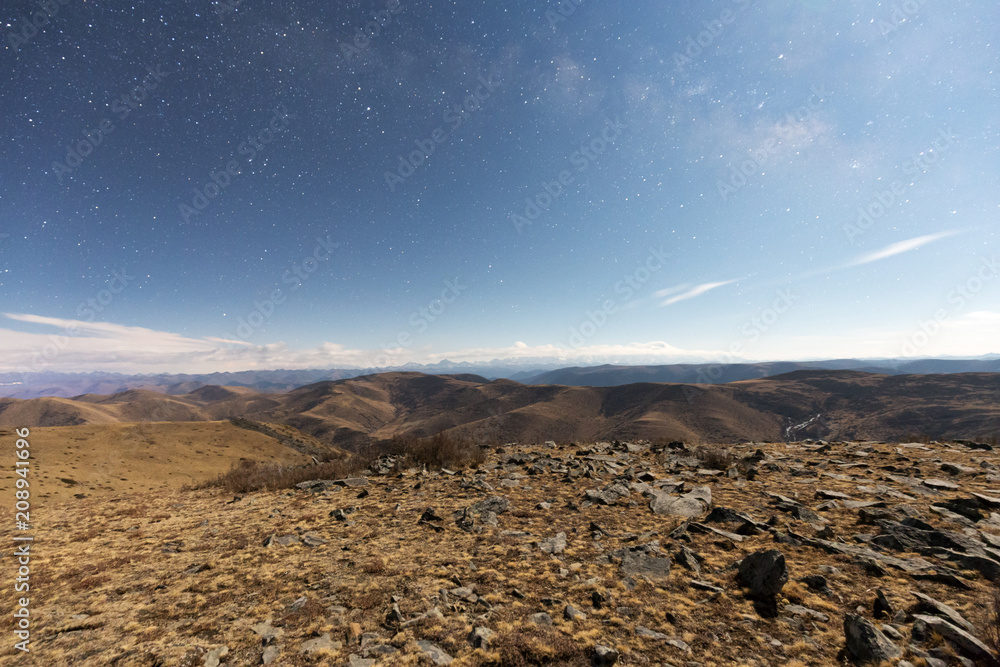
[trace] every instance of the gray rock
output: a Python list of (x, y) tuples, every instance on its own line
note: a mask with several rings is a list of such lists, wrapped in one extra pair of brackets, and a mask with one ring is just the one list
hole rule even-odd
[(660, 640), (665, 640), (669, 639), (669, 635), (651, 630), (643, 626), (637, 626), (635, 631), (638, 636), (651, 639)]
[(206, 656), (204, 663), (204, 667), (219, 667), (222, 658), (229, 654), (229, 650), (227, 646), (220, 646), (210, 651)]
[(338, 641), (333, 641), (329, 633), (326, 633), (317, 638), (303, 642), (300, 648), (300, 653), (311, 654), (322, 650), (337, 651), (341, 648), (342, 643)]
[(620, 656), (618, 651), (605, 645), (599, 644), (595, 646), (592, 662), (592, 667), (610, 667), (616, 664)]
[(754, 598), (772, 598), (779, 594), (788, 579), (788, 572), (786, 567), (784, 554), (777, 550), (766, 550), (753, 553), (742, 560), (739, 566), (739, 579), (741, 584), (749, 589), (750, 596)]
[(544, 612), (540, 612), (529, 616), (529, 621), (534, 624), (538, 625), (549, 626), (553, 625), (553, 620), (549, 614)]
[(277, 660), (281, 653), (281, 646), (272, 644), (273, 645), (266, 646), (262, 655), (262, 664), (267, 665), (271, 664), (276, 660)]
[(656, 515), (682, 516), (688, 518), (696, 518), (707, 512), (711, 505), (711, 489), (706, 486), (697, 486), (689, 492), (678, 497), (658, 490), (650, 491), (653, 497), (650, 503), (650, 508)]
[(873, 614), (874, 618), (879, 619), (883, 618), (890, 619), (894, 614), (894, 610), (891, 604), (881, 589), (876, 589), (876, 597), (873, 603)]
[(680, 639), (674, 638), (666, 639), (666, 643), (679, 649), (684, 652), (689, 653), (691, 652), (691, 648), (687, 643)]
[(542, 540), (537, 544), (543, 553), (554, 554), (561, 554), (565, 549), (567, 544), (566, 535), (563, 531), (555, 535), (554, 537)]
[(848, 614), (844, 620), (844, 630), (846, 642), (846, 654), (859, 664), (875, 663), (896, 658), (902, 656), (902, 651), (869, 621), (858, 615)]
[(576, 608), (572, 604), (567, 604), (564, 610), (564, 618), (569, 621), (581, 621), (586, 619), (587, 615)]
[(622, 557), (620, 569), (621, 573), (627, 575), (639, 575), (647, 577), (654, 581), (666, 579), (669, 575), (671, 562), (669, 558), (656, 556), (644, 553), (628, 553)]
[(474, 648), (480, 648), (485, 650), (489, 648), (490, 641), (495, 634), (491, 629), (482, 626), (478, 626), (473, 629), (467, 639)]
[(700, 564), (696, 555), (691, 550), (682, 545), (676, 553), (676, 558), (678, 563), (687, 569), (695, 573), (696, 575), (700, 575)]
[(911, 594), (916, 598), (918, 602), (916, 611), (923, 612), (927, 614), (941, 617), (971, 633), (976, 631), (974, 626), (960, 614), (957, 610), (926, 595), (917, 591), (911, 591)]
[(453, 658), (432, 642), (428, 641), (416, 641), (417, 645), (425, 655), (431, 660), (433, 664), (439, 666), (452, 664)]
[(960, 654), (973, 661), (975, 665), (986, 667), (1000, 667), (1000, 662), (985, 644), (977, 638), (967, 632), (944, 619), (936, 616), (922, 615), (918, 614), (913, 617), (923, 622), (930, 629), (936, 632), (946, 639)]
[(351, 654), (348, 659), (348, 667), (373, 667), (377, 664), (375, 659), (371, 658), (364, 658), (355, 654)]
[(303, 536), (302, 541), (303, 544), (308, 547), (315, 547), (323, 545), (327, 543), (327, 540), (314, 534), (310, 533)]
[(503, 514), (509, 510), (511, 506), (510, 501), (506, 498), (501, 496), (495, 495), (478, 502), (470, 506), (469, 509), (473, 514), (480, 514), (488, 511), (498, 515)]
[(270, 644), (277, 639), (280, 639), (284, 634), (284, 629), (272, 627), (270, 619), (269, 620), (256, 624), (251, 628), (261, 639), (263, 644), (266, 645)]
[(922, 483), (929, 488), (940, 490), (959, 490), (961, 487), (957, 484), (944, 480), (934, 478), (924, 479)]
[(710, 583), (698, 580), (693, 580), (690, 582), (690, 586), (698, 590), (702, 590), (715, 593), (720, 593), (724, 592), (723, 589)]
[(592, 502), (603, 505), (613, 505), (623, 498), (627, 498), (631, 493), (628, 487), (624, 484), (620, 482), (615, 482), (601, 489), (593, 489), (585, 491), (585, 497)]
[(791, 614), (812, 620), (820, 621), (825, 623), (829, 621), (829, 616), (823, 613), (800, 605), (793, 604), (789, 604), (784, 607), (784, 611)]

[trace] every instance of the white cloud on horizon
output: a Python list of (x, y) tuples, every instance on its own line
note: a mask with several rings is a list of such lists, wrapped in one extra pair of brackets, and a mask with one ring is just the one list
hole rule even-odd
[[(417, 364), (432, 364), (447, 360), (456, 363), (509, 362), (513, 364), (548, 364), (585, 365), (605, 363), (629, 364), (726, 363), (748, 361), (925, 356), (975, 356), (1000, 352), (1000, 312), (980, 310), (949, 318), (930, 336), (925, 337), (919, 327), (903, 330), (868, 329), (849, 335), (819, 334), (772, 341), (768, 348), (758, 348), (744, 358), (735, 358), (721, 350), (687, 350), (659, 341), (585, 345), (574, 347), (552, 344), (530, 345), (520, 340), (507, 347), (473, 347), (440, 352), (428, 349), (364, 350), (327, 342), (313, 348), (291, 349), (284, 343), (256, 344), (219, 338), (191, 338), (172, 333), (105, 323), (91, 323), (21, 314), (5, 314), (9, 319), (59, 328), (52, 334), (0, 329), (0, 372), (49, 372), (196, 373), (250, 370), (338, 368), (381, 368)], [(75, 326), (78, 332), (70, 336), (66, 332)]]

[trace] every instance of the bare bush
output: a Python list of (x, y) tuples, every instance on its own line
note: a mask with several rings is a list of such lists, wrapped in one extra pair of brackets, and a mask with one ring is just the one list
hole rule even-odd
[(293, 466), (271, 463), (263, 463), (253, 460), (242, 459), (229, 470), (218, 477), (195, 488), (219, 487), (229, 492), (239, 494), (262, 490), (272, 491), (290, 488), (301, 482), (316, 479), (340, 479), (357, 473), (367, 467), (368, 462), (355, 455), (347, 459), (334, 460), (313, 465)]
[(696, 458), (703, 463), (706, 468), (726, 471), (735, 463), (735, 458), (731, 450), (725, 447), (719, 446), (701, 446), (695, 452)]
[(431, 468), (462, 468), (469, 467), (476, 468), (486, 460), (487, 452), (471, 439), (455, 436), (442, 432), (428, 438), (421, 438), (411, 435), (397, 436), (386, 444), (387, 453), (397, 456), (406, 456), (409, 462), (415, 465), (425, 465)]

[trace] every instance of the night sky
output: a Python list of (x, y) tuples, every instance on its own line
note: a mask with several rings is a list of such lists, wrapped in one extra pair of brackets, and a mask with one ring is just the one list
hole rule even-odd
[(1000, 352), (1000, 251), (999, 4), (983, 2), (782, 0), (654, 1), (303, 1), (27, 2), (5, 1), (0, 19), (0, 371), (191, 372), (267, 368), (386, 367), (412, 362), (560, 359), (568, 364), (963, 355)]

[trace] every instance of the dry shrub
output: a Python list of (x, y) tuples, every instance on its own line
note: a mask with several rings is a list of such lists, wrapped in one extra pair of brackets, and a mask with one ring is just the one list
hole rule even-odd
[(431, 437), (421, 438), (411, 435), (396, 436), (386, 444), (387, 453), (397, 456), (406, 456), (409, 462), (416, 465), (425, 465), (430, 468), (437, 469), (444, 467), (461, 469), (467, 467), (476, 468), (487, 460), (487, 451), (470, 439), (441, 432)]
[(291, 466), (273, 463), (263, 463), (253, 460), (242, 459), (227, 472), (212, 480), (195, 488), (219, 487), (229, 492), (239, 494), (262, 490), (276, 491), (293, 487), (300, 482), (317, 479), (340, 479), (357, 473), (367, 467), (367, 462), (356, 456), (346, 459), (329, 461), (313, 465), (299, 466)]
[(490, 641), (490, 656), (495, 655), (499, 658), (495, 660), (490, 659), (479, 663), (484, 666), (525, 667), (540, 665), (576, 665), (587, 664), (585, 650), (571, 638), (550, 627), (526, 625), (510, 631), (500, 632)]
[(366, 573), (370, 575), (382, 575), (387, 572), (387, 568), (385, 562), (382, 558), (374, 558), (363, 565), (361, 569)]
[(703, 463), (706, 468), (725, 471), (735, 463), (735, 457), (730, 449), (720, 446), (701, 446), (695, 452), (696, 458)]

